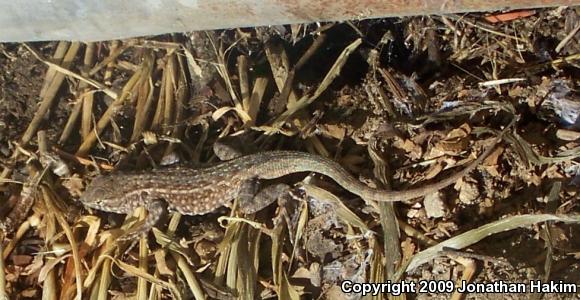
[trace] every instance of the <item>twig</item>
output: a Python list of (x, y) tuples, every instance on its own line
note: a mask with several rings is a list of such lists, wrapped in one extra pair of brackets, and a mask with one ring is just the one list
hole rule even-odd
[(556, 46), (555, 51), (555, 52), (559, 53), (565, 46), (576, 34), (579, 30), (580, 28), (580, 24), (579, 24), (569, 33), (568, 33), (566, 37)]

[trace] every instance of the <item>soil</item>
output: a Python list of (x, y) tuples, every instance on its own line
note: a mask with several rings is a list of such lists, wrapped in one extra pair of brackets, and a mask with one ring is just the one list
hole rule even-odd
[[(82, 44), (67, 69), (76, 74), (57, 84), (54, 99), (40, 92), (54, 83), (51, 64), (62, 65), (63, 61), (53, 57), (58, 47), (73, 48), (71, 43), (0, 44), (0, 159), (3, 169), (0, 196), (0, 222), (5, 223), (0, 241), (5, 266), (0, 278), (10, 299), (36, 299), (48, 295), (65, 299), (75, 298), (78, 278), (83, 277), (82, 299), (101, 295), (115, 300), (154, 294), (162, 299), (193, 298), (198, 292), (210, 298), (227, 299), (246, 294), (248, 298), (359, 299), (362, 295), (340, 292), (342, 282), (414, 282), (529, 283), (530, 279), (580, 285), (578, 187), (580, 180), (580, 102), (577, 85), (580, 55), (579, 9), (575, 7), (527, 10), (498, 23), (490, 21), (504, 12), (471, 13), (466, 15), (426, 16), (187, 33)], [(309, 174), (294, 174), (265, 184), (284, 182), (294, 187), (257, 214), (245, 215), (227, 207), (203, 216), (169, 215), (137, 245), (116, 240), (135, 219), (84, 208), (77, 200), (95, 175), (116, 170), (152, 169), (175, 163), (191, 166), (216, 162), (221, 157), (278, 149), (305, 151), (332, 157), (359, 180), (376, 188), (402, 190), (437, 181), (466, 166), (503, 130), (503, 140), (481, 166), (457, 183), (423, 199), (389, 205), (366, 202), (321, 176), (308, 176), (307, 183), (324, 190), (311, 194), (296, 185)], [(463, 299), (577, 299), (579, 293), (466, 293)], [(480, 239), (473, 233), (491, 223), (524, 215), (551, 216), (558, 219), (517, 223), (507, 230), (488, 231)], [(463, 246), (453, 249), (448, 246), (414, 268), (404, 269), (419, 253), (466, 233)], [(30, 141), (21, 140), (45, 100), (51, 104)], [(447, 290), (404, 295), (411, 299), (458, 297)], [(239, 219), (221, 220), (224, 215)]]

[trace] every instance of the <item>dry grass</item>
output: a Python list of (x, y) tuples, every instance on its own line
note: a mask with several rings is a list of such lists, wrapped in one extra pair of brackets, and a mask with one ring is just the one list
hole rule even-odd
[[(83, 44), (64, 42), (16, 46), (45, 66), (37, 106), (28, 111), (28, 127), (4, 140), (11, 150), (3, 154), (2, 191), (3, 207), (14, 209), (7, 214), (0, 246), (0, 299), (183, 299), (278, 298), (287, 299), (345, 297), (337, 290), (342, 280), (382, 282), (389, 280), (440, 279), (434, 270), (441, 266), (457, 270), (452, 280), (489, 281), (498, 276), (491, 267), (478, 262), (487, 256), (458, 251), (464, 249), (477, 252), (490, 236), (518, 228), (525, 241), (509, 237), (522, 245), (539, 239), (549, 250), (524, 267), (544, 265), (544, 273), (530, 275), (545, 279), (559, 277), (558, 260), (578, 265), (576, 242), (578, 217), (577, 191), (571, 182), (578, 173), (579, 146), (575, 126), (563, 124), (558, 110), (543, 106), (548, 100), (575, 109), (579, 99), (570, 78), (578, 71), (578, 21), (571, 20), (575, 10), (548, 9), (487, 17), (499, 23), (488, 24), (482, 14), (405, 18), (396, 22), (366, 21), (358, 23), (290, 26), (187, 34)], [(309, 177), (273, 205), (255, 214), (243, 215), (235, 209), (202, 217), (183, 217), (176, 213), (147, 236), (131, 244), (116, 239), (146, 216), (142, 208), (122, 221), (106, 214), (87, 211), (74, 203), (93, 174), (118, 168), (141, 169), (177, 162), (215, 162), (211, 147), (219, 140), (234, 137), (253, 149), (299, 149), (334, 158), (365, 182), (387, 189), (406, 189), (409, 184), (443, 176), (447, 169), (466, 164), (488, 137), (505, 130), (505, 144), (490, 156), (479, 171), (423, 203), (384, 204), (356, 198), (326, 181)], [(507, 252), (506, 280), (521, 280)], [(540, 44), (546, 40), (554, 44), (554, 50)], [(545, 137), (532, 134), (541, 127)], [(557, 55), (547, 59), (542, 50)], [(441, 208), (430, 212), (433, 203)], [(516, 195), (523, 190), (528, 198)]]

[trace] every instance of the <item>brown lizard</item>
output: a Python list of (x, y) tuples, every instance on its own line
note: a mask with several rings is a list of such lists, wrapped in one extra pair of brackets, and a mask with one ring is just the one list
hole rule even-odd
[(344, 188), (368, 201), (404, 201), (424, 196), (435, 192), (456, 182), (465, 175), (473, 170), (492, 152), (500, 138), (496, 138), (495, 143), (487, 149), (475, 160), (462, 170), (440, 181), (413, 189), (398, 191), (389, 191), (371, 188), (357, 180), (336, 162), (320, 156), (301, 152), (287, 151), (278, 151), (264, 152), (244, 156), (208, 167), (198, 169), (182, 167), (163, 168), (150, 171), (118, 172), (98, 177), (93, 180), (79, 200), (86, 206), (103, 211), (125, 214), (131, 213), (137, 208), (143, 206), (147, 209), (148, 215), (143, 226), (132, 234), (148, 232), (157, 222), (167, 208), (185, 215), (199, 215), (208, 213), (239, 196), (246, 195), (247, 188), (251, 188), (256, 179), (272, 179), (299, 172), (314, 172), (328, 176)]

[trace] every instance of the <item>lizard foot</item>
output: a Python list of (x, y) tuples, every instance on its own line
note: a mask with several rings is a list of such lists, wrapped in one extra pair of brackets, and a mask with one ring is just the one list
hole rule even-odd
[(147, 216), (144, 221), (139, 222), (134, 226), (128, 230), (118, 238), (120, 241), (124, 241), (133, 240), (149, 233), (149, 232), (158, 222), (161, 218), (167, 211), (166, 203), (161, 200), (153, 200), (146, 208), (147, 212)]

